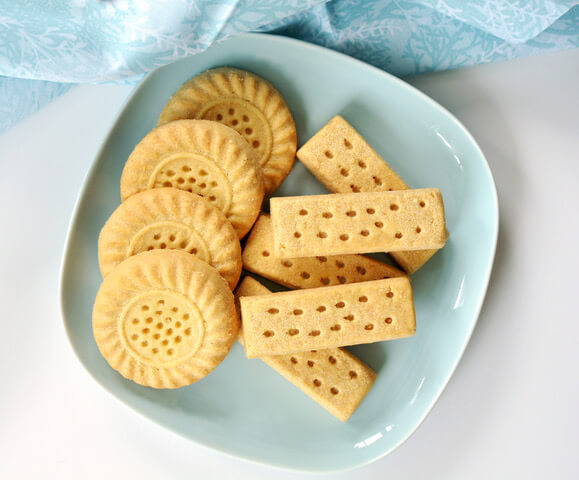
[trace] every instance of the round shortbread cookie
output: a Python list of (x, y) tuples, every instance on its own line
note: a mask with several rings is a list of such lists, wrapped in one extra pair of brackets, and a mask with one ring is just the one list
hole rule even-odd
[(266, 194), (272, 193), (278, 187), (288, 174), (294, 162), (297, 142), (295, 124), (290, 111), (281, 95), (269, 82), (252, 73), (229, 67), (222, 67), (203, 72), (181, 86), (164, 107), (159, 119), (159, 125), (179, 119), (192, 118), (206, 119), (220, 122), (233, 128), (241, 134), (254, 149), (263, 172), (265, 189)]
[(178, 120), (153, 129), (139, 142), (130, 155), (124, 167), (121, 177), (121, 200), (125, 201), (130, 196), (145, 190), (162, 187), (173, 187), (200, 195), (220, 209), (231, 223), (240, 238), (246, 234), (256, 220), (264, 195), (262, 175), (256, 162), (254, 153), (245, 140), (234, 130), (217, 122), (205, 120)]
[(213, 267), (189, 254), (178, 250), (153, 250), (130, 257), (109, 273), (99, 288), (93, 309), (92, 321), (94, 337), (100, 351), (110, 366), (127, 378), (139, 384), (156, 388), (177, 388), (191, 384), (209, 374), (227, 355), (238, 332), (239, 324), (234, 304), (234, 297), (226, 282)]
[(174, 188), (159, 188), (144, 191), (131, 196), (114, 211), (100, 232), (98, 243), (98, 256), (101, 273), (104, 277), (116, 266), (130, 256), (154, 249), (176, 249), (185, 251), (213, 266), (228, 283), (231, 289), (235, 288), (240, 276), (242, 267), (240, 242), (231, 224), (220, 210), (209, 202), (197, 195)]

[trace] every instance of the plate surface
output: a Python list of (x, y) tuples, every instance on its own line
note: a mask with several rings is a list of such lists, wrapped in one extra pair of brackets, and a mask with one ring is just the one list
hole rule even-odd
[[(134, 92), (115, 122), (84, 183), (70, 227), (62, 268), (61, 293), (63, 317), (72, 346), (89, 373), (108, 391), (135, 410), (154, 421), (200, 444), (241, 458), (287, 468), (311, 471), (331, 471), (351, 468), (371, 462), (395, 449), (417, 428), (437, 400), (453, 372), (467, 344), (481, 308), (493, 262), (498, 228), (498, 205), (493, 179), (485, 158), (471, 136), (455, 118), (435, 102), (402, 81), (368, 65), (335, 52), (287, 38), (264, 35), (247, 35), (222, 43), (201, 54), (167, 66), (150, 74)], [(286, 100), (294, 116), (300, 146), (335, 114), (343, 115), (388, 162), (412, 188), (439, 187), (443, 195), (450, 240), (430, 262), (412, 277), (418, 330), (414, 337), (352, 348), (355, 353), (379, 373), (375, 386), (348, 422), (341, 423), (263, 363), (247, 359), (238, 344), (220, 366), (199, 383), (174, 391), (158, 391), (130, 383), (109, 367), (99, 353), (92, 335), (91, 320), (92, 304), (101, 280), (97, 262), (97, 238), (100, 229), (120, 201), (119, 182), (124, 162), (138, 141), (156, 124), (157, 118), (170, 95), (185, 81), (208, 68), (225, 65), (234, 66), (257, 73), (273, 83)], [(276, 195), (324, 193), (323, 188), (298, 161)]]

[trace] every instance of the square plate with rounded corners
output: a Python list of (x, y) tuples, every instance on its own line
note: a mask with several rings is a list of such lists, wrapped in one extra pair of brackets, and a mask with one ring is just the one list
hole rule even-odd
[[(344, 55), (285, 37), (249, 34), (218, 44), (205, 52), (154, 71), (137, 88), (114, 123), (82, 187), (70, 227), (62, 266), (61, 295), (64, 323), (75, 352), (90, 374), (107, 390), (137, 412), (199, 444), (248, 460), (302, 471), (334, 471), (362, 466), (389, 453), (411, 435), (430, 411), (454, 371), (473, 331), (486, 291), (494, 257), (498, 227), (498, 207), (495, 186), (485, 158), (470, 134), (450, 113), (417, 90), (389, 74)], [(120, 201), (119, 182), (124, 162), (138, 141), (154, 126), (166, 101), (183, 82), (208, 68), (225, 65), (251, 70), (269, 80), (284, 96), (295, 118), (300, 146), (334, 115), (342, 114), (412, 187), (439, 187), (443, 195), (450, 238), (446, 246), (412, 277), (418, 332), (410, 338), (355, 347), (351, 350), (379, 373), (374, 387), (347, 423), (341, 423), (259, 360), (246, 360), (242, 348), (236, 344), (224, 362), (206, 378), (186, 388), (164, 391), (138, 386), (111, 369), (100, 355), (92, 335), (91, 316), (93, 301), (101, 280), (97, 263), (97, 239), (100, 228)], [(299, 162), (275, 195), (323, 194), (324, 189)]]

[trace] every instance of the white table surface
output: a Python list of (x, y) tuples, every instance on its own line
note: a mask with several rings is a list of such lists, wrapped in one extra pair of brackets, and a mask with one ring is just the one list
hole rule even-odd
[[(487, 157), (498, 188), (501, 216), (498, 249), (488, 294), (470, 344), (453, 378), (425, 422), (405, 444), (388, 456), (364, 468), (331, 476), (337, 479), (412, 479), (579, 478), (576, 433), (579, 429), (579, 311), (577, 307), (579, 259), (579, 49), (542, 56), (408, 79), (455, 114), (471, 131)], [(65, 335), (59, 307), (59, 268), (67, 226), (80, 185), (117, 112), (132, 89), (128, 86), (79, 86), (0, 136), (0, 207), (2, 228), (0, 235), (0, 363), (4, 369), (0, 385), (0, 478), (131, 478), (150, 479), (231, 478), (241, 479), (330, 478), (323, 475), (303, 475), (256, 465), (219, 454), (185, 440), (132, 412), (95, 383), (76, 358)]]

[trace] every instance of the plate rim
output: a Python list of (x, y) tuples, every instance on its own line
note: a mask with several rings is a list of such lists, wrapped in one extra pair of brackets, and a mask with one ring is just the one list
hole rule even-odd
[(203, 448), (258, 465), (289, 471), (305, 473), (333, 473), (351, 471), (371, 464), (387, 456), (407, 441), (418, 429), (431, 412), (448, 385), (462, 359), (479, 319), (486, 296), (495, 261), (500, 222), (500, 214), (496, 183), (487, 159), (475, 138), (460, 120), (450, 111), (414, 86), (388, 72), (349, 55), (321, 46), (290, 37), (266, 33), (246, 33), (212, 44), (204, 53), (224, 43), (242, 39), (260, 42), (276, 42), (301, 48), (317, 50), (325, 55), (357, 64), (361, 68), (368, 69), (387, 77), (401, 88), (408, 90), (452, 120), (475, 149), (481, 160), (491, 188), (492, 204), (487, 206), (493, 217), (491, 236), (492, 240), (490, 257), (482, 274), (483, 285), (473, 313), (471, 325), (463, 340), (460, 350), (439, 389), (415, 424), (394, 444), (380, 453), (360, 462), (354, 462), (350, 465), (337, 468), (300, 468), (292, 465), (258, 459), (247, 454), (235, 453), (224, 447), (220, 448), (200, 441), (168, 426), (139, 410), (118, 396), (105, 384), (98, 379), (81, 359), (66, 320), (65, 305), (65, 277), (71, 261), (68, 254), (75, 235), (75, 228), (80, 218), (80, 207), (85, 195), (86, 188), (94, 176), (98, 164), (97, 159), (101, 157), (114, 132), (121, 121), (122, 114), (137, 95), (158, 72), (169, 65), (183, 61), (190, 61), (194, 56), (183, 58), (157, 68), (139, 80), (117, 111), (113, 121), (94, 156), (77, 192), (66, 232), (59, 270), (58, 294), (61, 319), (70, 346), (79, 362), (87, 373), (111, 396), (127, 408), (156, 425)]

